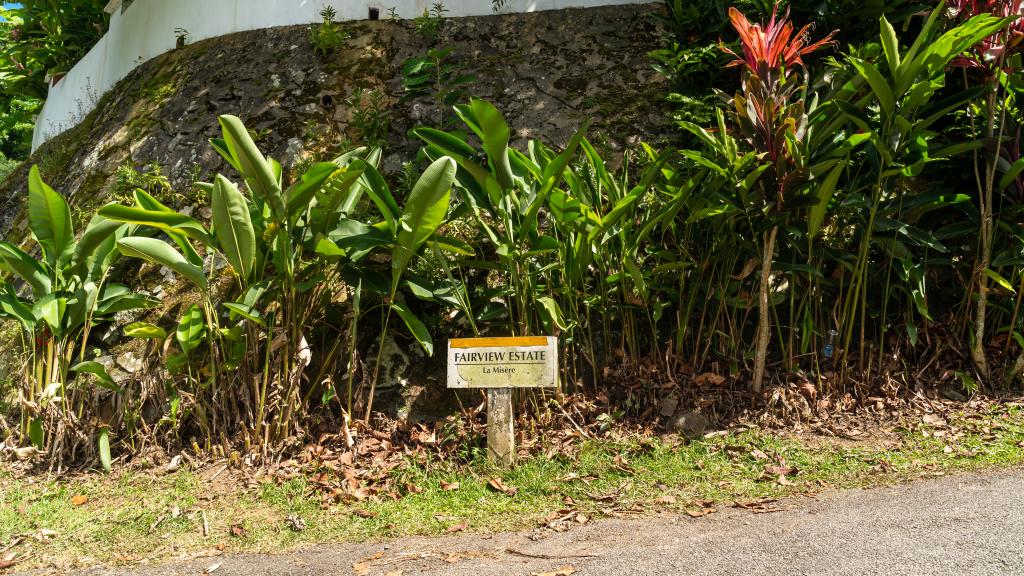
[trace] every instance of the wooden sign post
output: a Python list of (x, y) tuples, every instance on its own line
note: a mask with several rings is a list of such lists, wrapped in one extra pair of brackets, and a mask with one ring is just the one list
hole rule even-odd
[(450, 340), (448, 351), (448, 388), (487, 388), (488, 458), (510, 466), (513, 462), (515, 453), (512, 402), (513, 389), (529, 387), (556, 387), (558, 374), (557, 337), (509, 337), (505, 338), (467, 338)]

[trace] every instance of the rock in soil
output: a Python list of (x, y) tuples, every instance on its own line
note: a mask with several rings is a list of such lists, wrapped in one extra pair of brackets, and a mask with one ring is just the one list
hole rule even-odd
[(948, 384), (947, 385), (941, 386), (938, 391), (941, 396), (947, 399), (960, 402), (964, 402), (969, 399), (954, 385)]
[(708, 424), (707, 418), (700, 414), (695, 412), (682, 412), (676, 414), (667, 421), (666, 428), (671, 432), (684, 435), (688, 438), (693, 439), (702, 436), (707, 428)]

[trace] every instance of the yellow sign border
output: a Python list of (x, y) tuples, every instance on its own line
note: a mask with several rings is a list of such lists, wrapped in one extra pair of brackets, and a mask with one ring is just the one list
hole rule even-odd
[(539, 337), (497, 337), (475, 338), (460, 338), (450, 339), (449, 344), (450, 348), (457, 348), (461, 349), (468, 348), (499, 347), (516, 347), (547, 346), (548, 342), (547, 337), (541, 336)]

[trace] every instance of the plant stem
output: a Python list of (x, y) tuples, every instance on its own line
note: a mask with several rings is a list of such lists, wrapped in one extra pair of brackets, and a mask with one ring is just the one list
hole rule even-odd
[(762, 258), (759, 291), (759, 318), (752, 388), (755, 393), (759, 393), (762, 389), (766, 362), (767, 351), (770, 338), (770, 320), (769, 299), (771, 272), (775, 244), (778, 227), (774, 225), (771, 230), (765, 234), (765, 241)]

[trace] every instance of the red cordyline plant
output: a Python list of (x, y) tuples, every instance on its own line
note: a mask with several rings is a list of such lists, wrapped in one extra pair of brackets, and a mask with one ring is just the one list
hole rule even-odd
[(794, 35), (794, 25), (788, 20), (789, 14), (788, 9), (782, 19), (778, 19), (778, 5), (776, 4), (767, 25), (751, 24), (744, 14), (734, 7), (729, 7), (729, 17), (740, 38), (743, 54), (742, 58), (723, 44), (722, 49), (737, 58), (726, 67), (745, 65), (750, 72), (766, 80), (774, 72), (783, 67), (787, 75), (797, 65), (804, 66), (802, 57), (834, 43), (833, 38), (835, 31), (819, 41), (808, 44), (811, 25), (805, 26)]
[[(978, 201), (980, 216), (979, 245), (973, 283), (977, 294), (974, 316), (972, 355), (976, 370), (983, 380), (990, 379), (991, 373), (985, 349), (986, 316), (988, 296), (988, 277), (999, 273), (990, 269), (997, 216), (995, 212), (996, 196), (1012, 185), (997, 185), (997, 172), (1000, 164), (1012, 165), (1016, 151), (1012, 141), (1008, 147), (1004, 142), (1020, 136), (1012, 115), (1014, 109), (1019, 110), (1020, 104), (1014, 105), (1012, 97), (1008, 97), (1005, 79), (1021, 70), (1021, 53), (1024, 49), (1024, 0), (946, 0), (953, 21), (966, 21), (983, 13), (1005, 18), (1005, 25), (951, 62), (952, 66), (964, 69), (964, 79), (966, 84), (980, 72), (983, 97), (967, 106), (973, 132), (978, 132), (975, 125), (976, 117), (985, 123), (981, 130), (986, 142), (984, 158), (976, 151), (974, 157), (974, 173), (979, 194)], [(1016, 364), (1024, 367), (1024, 353)], [(1015, 368), (1008, 376), (1015, 377), (1019, 370)], [(976, 71), (971, 76), (967, 71)], [(1018, 182), (1011, 182), (1015, 188)]]
[(759, 291), (759, 319), (752, 385), (753, 391), (761, 391), (770, 335), (769, 289), (776, 237), (787, 193), (800, 187), (807, 178), (805, 140), (807, 127), (806, 96), (808, 82), (805, 74), (793, 73), (805, 69), (803, 57), (833, 43), (833, 33), (816, 42), (810, 42), (810, 25), (797, 30), (789, 19), (789, 10), (780, 18), (777, 3), (767, 24), (751, 24), (741, 12), (732, 6), (729, 10), (730, 19), (739, 36), (742, 48), (742, 57), (723, 45), (721, 49), (737, 58), (727, 66), (742, 66), (741, 87), (732, 99), (737, 124), (745, 139), (758, 155), (762, 163), (771, 167), (758, 182), (763, 198), (763, 205), (757, 207), (768, 220), (763, 239)]
[[(804, 68), (803, 57), (833, 43), (834, 32), (821, 40), (809, 43), (810, 24), (795, 32), (788, 11), (779, 19), (776, 4), (767, 25), (751, 24), (741, 12), (732, 6), (729, 10), (730, 19), (740, 38), (743, 54), (742, 58), (723, 44), (722, 50), (736, 57), (726, 67), (744, 66), (745, 71), (741, 80), (741, 90), (733, 97), (740, 128), (755, 151), (766, 153), (776, 167), (778, 184), (784, 184), (788, 172), (800, 162), (787, 151), (787, 139), (803, 140), (805, 123), (804, 90), (806, 83), (792, 72)], [(799, 90), (801, 96), (793, 98)]]

